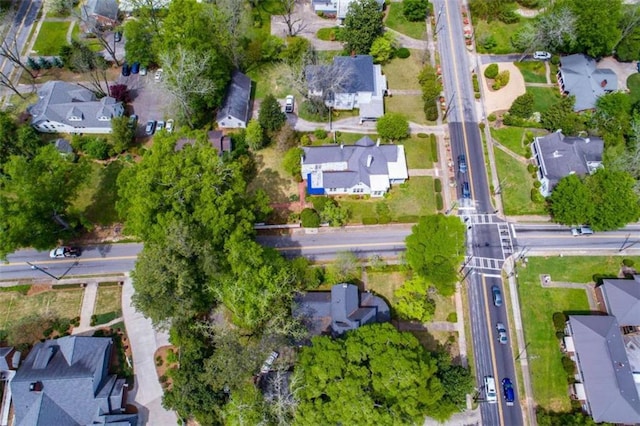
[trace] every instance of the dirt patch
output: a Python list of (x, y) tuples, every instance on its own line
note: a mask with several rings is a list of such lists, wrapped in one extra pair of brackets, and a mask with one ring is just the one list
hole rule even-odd
[(107, 242), (117, 242), (128, 237), (122, 234), (123, 224), (119, 223), (107, 226), (97, 226), (92, 230), (84, 234), (72, 242), (75, 244), (81, 245), (96, 244)]
[(168, 370), (177, 366), (177, 348), (171, 345), (167, 346), (164, 346), (157, 349), (154, 355), (154, 359), (157, 375), (164, 389), (171, 387), (172, 381), (170, 377), (166, 374)]
[(519, 96), (525, 94), (526, 90), (524, 79), (519, 69), (512, 63), (499, 63), (499, 72), (507, 70), (510, 74), (509, 83), (504, 87), (496, 91), (490, 88), (487, 83), (487, 79), (484, 76), (484, 71), (489, 64), (482, 65), (480, 79), (483, 86), (483, 92), (485, 96), (484, 101), (486, 113), (489, 114), (504, 110), (508, 110), (511, 106), (514, 100)]
[(33, 284), (30, 288), (27, 293), (27, 296), (30, 296), (49, 291), (53, 289), (53, 286), (50, 284)]

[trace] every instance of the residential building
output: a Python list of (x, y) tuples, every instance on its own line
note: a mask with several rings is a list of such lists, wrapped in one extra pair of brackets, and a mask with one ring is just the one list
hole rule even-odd
[(604, 146), (603, 140), (597, 137), (573, 137), (563, 135), (559, 130), (543, 137), (536, 137), (532, 144), (533, 159), (538, 167), (537, 177), (541, 184), (540, 191), (543, 196), (548, 197), (560, 179), (571, 174), (576, 174), (582, 176), (593, 173), (602, 166)]
[(112, 28), (118, 26), (118, 13), (119, 9), (117, 0), (86, 0), (81, 6), (81, 11), (83, 22), (91, 22), (101, 27)]
[(387, 84), (386, 77), (382, 73), (381, 65), (375, 64), (371, 55), (356, 55), (354, 56), (335, 56), (331, 65), (310, 65), (305, 70), (305, 76), (309, 89), (310, 95), (322, 98), (328, 107), (338, 110), (349, 110), (358, 109), (361, 122), (367, 120), (375, 120), (384, 114), (384, 97), (387, 92)]
[(217, 115), (216, 119), (217, 123), (220, 128), (246, 128), (251, 115), (250, 101), (252, 84), (250, 78), (237, 70), (232, 73), (232, 77), (223, 103)]
[(581, 111), (595, 108), (597, 99), (605, 93), (609, 93), (618, 89), (618, 83), (617, 76), (613, 70), (605, 68), (596, 69), (596, 61), (592, 58), (582, 54), (574, 54), (565, 57), (561, 57), (559, 70), (557, 76), (558, 83), (563, 94), (575, 96), (574, 111)]
[(49, 81), (41, 86), (38, 92), (39, 99), (36, 104), (30, 106), (26, 109), (32, 116), (31, 124), (38, 131), (47, 133), (98, 134), (112, 133), (111, 118), (120, 117), (125, 113), (123, 104), (108, 96), (98, 99), (93, 92), (81, 86), (61, 81)]
[[(226, 152), (231, 152), (232, 146), (231, 138), (220, 131), (208, 131), (207, 134), (207, 140), (210, 145), (217, 151), (219, 156), (221, 156)], [(181, 151), (187, 145), (195, 146), (196, 139), (190, 138), (182, 138), (177, 140), (175, 147), (175, 151)]]
[(301, 159), (301, 175), (307, 184), (308, 192), (313, 195), (339, 195), (344, 194), (367, 195), (374, 197), (381, 197), (390, 189), (391, 185), (404, 183), (408, 177), (408, 172), (404, 149), (404, 145), (383, 145), (373, 142), (370, 138), (365, 136), (353, 145), (332, 145), (303, 147), (304, 154)]
[(17, 369), (19, 365), (21, 354), (21, 352), (16, 350), (12, 347), (0, 347), (0, 372)]
[(623, 327), (629, 326), (634, 327), (640, 326), (640, 275), (635, 275), (633, 280), (627, 279), (607, 279), (603, 280), (603, 284), (597, 288), (604, 302), (606, 310), (610, 315), (615, 316), (620, 326)]
[(328, 334), (336, 336), (350, 330), (356, 329), (365, 324), (390, 321), (390, 311), (388, 305), (383, 299), (368, 292), (360, 293), (356, 285), (343, 283), (332, 286), (331, 292), (309, 292), (295, 295), (293, 315), (303, 321), (309, 329), (312, 335), (324, 335)]
[[(312, 5), (314, 12), (318, 13), (322, 13), (328, 16), (332, 16), (338, 18), (341, 22), (346, 17), (348, 10), (350, 4), (357, 0), (312, 0)], [(379, 6), (381, 11), (382, 11), (384, 4), (384, 0), (376, 0)]]
[(112, 339), (93, 337), (67, 336), (61, 338), (37, 343), (29, 353), (10, 384), (12, 392), (16, 426), (83, 425), (100, 424), (137, 425), (138, 415), (125, 413), (127, 389), (126, 381), (108, 373), (109, 362), (113, 345)]

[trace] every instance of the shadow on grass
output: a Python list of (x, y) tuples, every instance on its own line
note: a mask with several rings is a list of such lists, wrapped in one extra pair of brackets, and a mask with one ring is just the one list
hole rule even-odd
[(254, 156), (257, 170), (259, 170), (251, 184), (255, 189), (263, 189), (267, 194), (271, 203), (288, 203), (289, 201), (288, 195), (284, 189), (288, 187), (291, 181), (282, 177), (279, 172), (270, 168), (263, 169), (264, 165), (263, 159), (260, 153), (259, 153)]
[(116, 181), (119, 174), (123, 168), (123, 161), (115, 161), (108, 164), (101, 169), (95, 187), (96, 188), (91, 200), (84, 213), (87, 219), (94, 224), (105, 225), (109, 225), (118, 221), (119, 217), (115, 209), (115, 205), (118, 198)]

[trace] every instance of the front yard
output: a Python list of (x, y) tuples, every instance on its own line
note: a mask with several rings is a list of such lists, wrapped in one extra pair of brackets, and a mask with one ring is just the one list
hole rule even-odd
[(535, 87), (527, 86), (526, 89), (527, 93), (531, 93), (534, 98), (534, 106), (533, 110), (541, 113), (546, 112), (549, 107), (554, 104), (558, 102), (561, 98), (558, 88), (554, 87)]
[(415, 39), (422, 40), (424, 39), (424, 34), (426, 31), (426, 25), (425, 20), (422, 20), (415, 22), (408, 21), (403, 14), (403, 4), (399, 2), (394, 2), (392, 3), (387, 3), (387, 9), (388, 9), (385, 21), (385, 25), (390, 28), (403, 34)]
[(546, 83), (546, 69), (545, 62), (541, 61), (525, 61), (523, 62), (515, 62), (516, 67), (520, 70), (526, 83)]
[(56, 21), (43, 21), (41, 27), (32, 50), (39, 56), (55, 56), (59, 54), (61, 47), (67, 44), (67, 40), (66, 35), (72, 22), (62, 21), (63, 22)]
[(122, 306), (122, 288), (118, 282), (105, 282), (99, 284), (93, 318), (95, 320), (94, 325), (106, 324), (122, 315), (121, 304)]
[(118, 200), (116, 180), (125, 163), (120, 160), (116, 160), (104, 165), (97, 162), (91, 162), (91, 172), (85, 184), (80, 190), (73, 206), (76, 209), (92, 224), (97, 225), (110, 225), (119, 221), (119, 217), (114, 206)]
[(544, 203), (534, 203), (531, 199), (531, 192), (534, 180), (527, 169), (527, 165), (515, 159), (497, 147), (494, 151), (504, 209), (505, 215), (525, 215), (546, 214)]
[[(516, 33), (532, 19), (520, 17), (519, 22), (512, 24), (506, 24), (498, 20), (494, 20), (489, 23), (483, 20), (474, 20), (475, 36), (478, 53), (508, 54), (516, 51), (511, 43), (511, 36)], [(495, 42), (495, 46), (490, 49), (485, 48), (484, 41), (487, 37), (492, 37)]]
[(424, 111), (424, 102), (422, 99), (421, 95), (396, 95), (398, 96), (385, 97), (385, 112), (394, 112), (402, 114), (408, 121), (419, 124), (431, 125), (435, 125), (436, 122), (427, 120)]

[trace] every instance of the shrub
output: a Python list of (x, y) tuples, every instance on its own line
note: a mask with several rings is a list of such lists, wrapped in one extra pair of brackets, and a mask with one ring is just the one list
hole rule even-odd
[(552, 320), (556, 331), (564, 331), (566, 324), (566, 322), (568, 319), (566, 314), (562, 312), (555, 312), (552, 316)]
[(328, 134), (326, 130), (320, 128), (315, 130), (314, 129), (313, 135), (318, 139), (326, 139)]
[(573, 377), (575, 373), (575, 364), (569, 357), (565, 356), (562, 357), (562, 362), (563, 368), (567, 374), (568, 377)]
[(553, 65), (559, 65), (560, 61), (560, 56), (558, 55), (553, 55), (550, 61)]
[(395, 56), (401, 59), (405, 59), (409, 57), (411, 53), (409, 49), (404, 47), (400, 47), (395, 53)]
[(479, 129), (482, 131), (484, 131), (485, 127), (485, 123), (484, 122), (480, 122), (479, 125)]
[(457, 321), (457, 314), (456, 312), (452, 312), (448, 314), (446, 319), (448, 323), (449, 322), (456, 323)]
[(509, 113), (514, 116), (525, 119), (529, 118), (533, 112), (533, 106), (534, 98), (531, 93), (525, 93), (514, 100), (509, 110)]
[(542, 185), (540, 181), (536, 180), (535, 180), (533, 184), (534, 188), (539, 189), (541, 186)]
[(475, 99), (479, 99), (481, 98), (481, 94), (477, 92), (474, 94)]
[(391, 217), (389, 216), (380, 216), (378, 219), (378, 224), (387, 224), (391, 222)]
[(633, 267), (634, 265), (634, 261), (631, 259), (623, 259), (622, 264), (627, 267)]
[(378, 224), (378, 219), (374, 217), (363, 217), (362, 220), (362, 224), (365, 225), (371, 225)]
[(490, 113), (492, 114), (489, 114), (487, 118), (489, 122), (495, 122), (497, 118), (495, 114), (494, 113)]
[(84, 150), (86, 154), (92, 158), (96, 159), (101, 160), (108, 158), (109, 150), (109, 144), (104, 139), (100, 138), (93, 138), (84, 145)]
[(495, 79), (495, 83), (499, 84), (501, 88), (505, 86), (509, 83), (510, 79), (510, 73), (508, 70), (504, 70), (497, 75)]
[(442, 190), (442, 184), (440, 179), (435, 179), (434, 182), (434, 188), (435, 192), (440, 193)]
[(403, 223), (416, 223), (419, 221), (420, 217), (415, 215), (408, 215), (406, 216), (399, 216), (397, 219), (398, 222)]
[(326, 205), (330, 203), (332, 204), (336, 204), (335, 200), (331, 198), (324, 196), (318, 196), (316, 197), (312, 197), (311, 200), (313, 207), (316, 212), (322, 213), (324, 210)]
[(403, 14), (407, 20), (412, 21), (419, 21), (424, 20), (428, 10), (429, 6), (428, 0), (405, 0), (402, 2), (403, 10)]
[(532, 153), (530, 145), (525, 148), (525, 158), (530, 159), (532, 157)]
[(159, 367), (163, 365), (163, 360), (161, 356), (157, 356), (155, 360), (156, 361), (155, 363), (157, 367)]
[(472, 79), (473, 86), (474, 92), (478, 93), (480, 91), (478, 78), (477, 74), (473, 74)]
[(441, 193), (436, 193), (436, 206), (437, 210), (441, 211), (444, 207), (442, 195)]
[(537, 166), (536, 166), (533, 164), (529, 164), (528, 163), (527, 170), (529, 173), (533, 173), (537, 171)]
[(95, 314), (91, 316), (90, 321), (90, 326), (95, 326), (97, 321), (97, 314), (96, 316)]
[(310, 137), (306, 134), (305, 134), (301, 136), (300, 142), (302, 146), (309, 146), (311, 145), (311, 141)]
[(320, 223), (320, 215), (314, 209), (306, 208), (301, 212), (300, 218), (302, 226), (306, 228), (315, 228), (319, 227)]
[(542, 194), (540, 193), (538, 189), (534, 188), (532, 188), (531, 191), (531, 201), (535, 203), (539, 203), (544, 202), (544, 198)]
[(498, 64), (494, 63), (492, 64), (491, 64), (486, 68), (484, 72), (484, 76), (489, 79), (493, 79), (496, 78), (499, 72)]
[(423, 133), (418, 133), (417, 136), (419, 138), (428, 138), (429, 136), (429, 134)]

